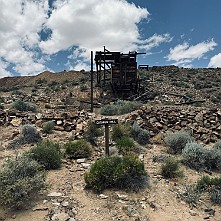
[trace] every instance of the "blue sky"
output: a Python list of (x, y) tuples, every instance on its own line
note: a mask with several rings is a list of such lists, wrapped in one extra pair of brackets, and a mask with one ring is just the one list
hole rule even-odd
[(30, 0), (0, 0), (0, 41), (1, 45), (0, 50), (0, 78), (5, 76), (24, 75), (35, 75), (47, 70), (56, 72), (66, 70), (79, 70), (83, 69), (88, 70), (90, 66), (90, 51), (102, 50), (104, 45), (111, 51), (120, 51), (124, 52), (133, 51), (146, 52), (146, 55), (139, 56), (138, 61), (139, 64), (160, 65), (177, 65), (181, 67), (190, 67), (194, 68), (201, 67), (221, 67), (221, 0), (215, 0), (127, 0)]

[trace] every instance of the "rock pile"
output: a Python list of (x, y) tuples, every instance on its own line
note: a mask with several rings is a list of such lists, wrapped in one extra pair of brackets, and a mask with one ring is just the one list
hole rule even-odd
[(18, 127), (25, 124), (34, 124), (39, 127), (42, 127), (45, 122), (52, 121), (56, 124), (54, 129), (60, 131), (67, 131), (65, 132), (75, 131), (75, 135), (79, 135), (83, 134), (84, 131), (91, 114), (85, 111), (74, 111), (70, 112), (60, 111), (56, 111), (44, 113), (33, 113), (29, 112), (11, 111), (1, 111), (0, 114), (0, 126), (3, 125), (8, 126), (6, 125), (11, 125), (15, 127)]
[(218, 108), (198, 108), (194, 107), (174, 106), (145, 106), (139, 110), (134, 112), (128, 116), (128, 121), (137, 121), (139, 125), (146, 129), (150, 131), (150, 135), (153, 136), (158, 135), (156, 134), (167, 132), (168, 130), (172, 131), (181, 130), (186, 130), (190, 131), (193, 136), (198, 140), (200, 140), (206, 143), (214, 142), (221, 138), (221, 110)]

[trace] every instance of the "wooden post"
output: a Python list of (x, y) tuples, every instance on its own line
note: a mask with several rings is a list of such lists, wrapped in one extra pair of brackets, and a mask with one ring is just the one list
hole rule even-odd
[(93, 51), (91, 51), (91, 111), (93, 114)]
[(108, 157), (109, 157), (109, 125), (107, 124), (105, 124), (105, 156)]
[(105, 87), (106, 81), (106, 59), (105, 54), (106, 50), (104, 45), (104, 80), (103, 84)]
[(101, 120), (95, 120), (95, 124), (98, 125), (104, 125), (105, 127), (105, 156), (108, 157), (109, 157), (109, 125), (116, 124), (118, 124), (118, 119), (103, 119)]

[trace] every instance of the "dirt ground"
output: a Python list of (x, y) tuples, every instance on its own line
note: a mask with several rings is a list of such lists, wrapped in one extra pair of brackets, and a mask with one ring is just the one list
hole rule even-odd
[[(97, 194), (89, 190), (85, 189), (84, 174), (87, 170), (74, 160), (70, 161), (64, 160), (61, 169), (49, 171), (47, 176), (48, 190), (42, 192), (39, 199), (34, 201), (21, 210), (17, 211), (13, 211), (2, 208), (0, 210), (0, 220), (11, 221), (15, 220), (20, 221), (34, 221), (53, 220), (51, 216), (53, 210), (60, 202), (63, 203), (66, 199), (74, 210), (74, 218), (68, 220), (85, 221), (109, 221), (113, 220), (132, 221), (146, 220), (151, 221), (200, 221), (202, 220), (221, 221), (221, 207), (212, 205), (210, 201), (206, 198), (200, 200), (196, 207), (192, 207), (180, 198), (180, 193), (184, 190), (186, 185), (193, 183), (205, 173), (199, 173), (190, 169), (183, 167), (185, 177), (178, 180), (167, 180), (161, 177), (160, 172), (160, 168), (161, 162), (153, 162), (154, 156), (167, 155), (166, 147), (159, 145), (149, 144), (144, 154), (140, 155), (145, 164), (145, 168), (149, 175), (150, 187), (138, 193), (132, 193), (116, 190), (107, 190), (102, 193), (103, 195)], [(7, 157), (14, 156), (30, 148), (30, 146), (23, 147), (18, 150), (7, 150), (6, 146), (12, 130), (12, 128), (1, 128), (1, 138), (0, 163)], [(50, 199), (47, 194), (52, 192), (61, 193), (63, 198), (59, 200)], [(98, 155), (95, 150), (93, 157), (85, 162), (90, 164), (93, 163)], [(56, 140), (61, 139), (61, 134), (55, 133), (49, 136)], [(211, 209), (216, 213), (212, 215), (205, 212)], [(67, 132), (62, 138), (66, 140), (69, 135)], [(66, 220), (64, 217), (58, 220)]]

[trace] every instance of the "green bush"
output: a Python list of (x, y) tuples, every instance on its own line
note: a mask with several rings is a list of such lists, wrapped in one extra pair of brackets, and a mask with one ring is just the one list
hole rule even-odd
[(50, 134), (52, 133), (55, 125), (56, 124), (52, 121), (47, 121), (49, 122), (45, 122), (43, 125), (43, 133)]
[(180, 165), (179, 161), (171, 157), (170, 157), (165, 160), (165, 163), (162, 164), (161, 169), (161, 175), (165, 178), (174, 178), (181, 177), (183, 176), (183, 172), (180, 169)]
[(221, 140), (219, 140), (213, 145), (213, 149), (221, 150)]
[(4, 97), (1, 97), (0, 95), (0, 104), (3, 103), (4, 103)]
[(101, 114), (104, 115), (120, 115), (124, 114), (129, 113), (134, 110), (140, 107), (141, 105), (141, 103), (134, 101), (127, 101), (119, 100), (113, 104), (109, 104), (102, 107), (101, 110)]
[(193, 142), (193, 138), (191, 137), (189, 133), (183, 131), (179, 131), (168, 135), (164, 138), (164, 140), (166, 144), (170, 149), (172, 152), (173, 153), (181, 153), (184, 148), (185, 147), (187, 143)]
[(134, 143), (133, 139), (132, 139), (128, 137), (124, 136), (122, 137), (116, 141), (116, 147), (118, 148), (119, 152), (123, 154), (127, 154), (129, 152), (134, 151), (135, 147), (135, 143)]
[(82, 140), (71, 141), (67, 143), (64, 145), (65, 149), (65, 152), (68, 158), (73, 159), (83, 158), (87, 158), (91, 156), (92, 152), (92, 148), (90, 144), (86, 141), (82, 139)]
[(218, 144), (215, 148), (211, 149), (208, 150), (208, 154), (206, 164), (207, 169), (216, 169), (220, 171), (221, 171), (221, 149), (219, 149)]
[(87, 139), (91, 140), (95, 140), (97, 137), (102, 136), (103, 132), (101, 128), (93, 122), (91, 121), (89, 121), (87, 126), (88, 126), (86, 130), (84, 135), (85, 135)]
[(221, 150), (215, 148), (213, 149), (208, 149), (204, 148), (201, 144), (193, 143), (188, 143), (184, 149), (182, 154), (184, 163), (190, 167), (198, 170), (201, 169), (206, 169), (210, 170), (215, 169), (221, 170)]
[(0, 204), (5, 205), (12, 207), (18, 207), (29, 201), (31, 196), (35, 196), (38, 191), (42, 189), (45, 185), (44, 180), (45, 182), (45, 174), (42, 170), (41, 166), (35, 161), (28, 158), (24, 156), (20, 156), (15, 160), (9, 159), (3, 166), (0, 171)]
[(211, 178), (207, 176), (203, 176), (202, 178), (197, 181), (197, 185), (196, 188), (201, 192), (207, 191), (209, 194), (212, 202), (216, 203), (217, 204), (221, 205), (221, 177), (217, 177)]
[(187, 185), (185, 190), (182, 194), (181, 192), (181, 198), (186, 202), (192, 206), (196, 207), (196, 205), (198, 202), (200, 198), (200, 192), (196, 189), (195, 185)]
[(197, 169), (197, 170), (205, 168), (209, 154), (208, 156), (208, 152), (209, 153), (207, 149), (206, 149), (200, 144), (192, 142), (193, 143), (187, 143), (185, 148), (183, 150), (182, 154), (183, 158), (183, 162), (191, 168)]
[(211, 189), (210, 194), (211, 201), (214, 203), (221, 205), (221, 185), (220, 187), (214, 188)]
[(110, 116), (114, 115), (118, 115), (118, 107), (112, 104), (108, 104), (102, 107), (100, 113), (103, 115), (109, 115)]
[(22, 134), (21, 138), (24, 142), (25, 143), (36, 143), (40, 141), (41, 139), (41, 137), (39, 133), (34, 126), (28, 124), (26, 125), (25, 125), (22, 127), (21, 136)]
[(142, 130), (139, 134), (136, 140), (140, 145), (145, 145), (149, 143), (149, 140), (150, 136), (148, 131), (143, 129)]
[(27, 124), (28, 125), (23, 125), (21, 132), (21, 135), (16, 139), (11, 142), (8, 147), (10, 148), (14, 148), (14, 149), (22, 145), (27, 144), (31, 144), (38, 143), (41, 139), (41, 138), (40, 134), (39, 134), (34, 126)]
[(36, 112), (37, 108), (35, 104), (27, 102), (21, 101), (22, 100), (19, 100), (15, 101), (12, 105), (12, 107), (20, 111), (29, 111)]
[(37, 161), (39, 163), (44, 166), (45, 169), (55, 169), (60, 168), (61, 164), (61, 153), (59, 144), (51, 141), (50, 140), (46, 140), (38, 143), (37, 146), (32, 148), (29, 152), (29, 156), (33, 159)]
[(114, 141), (118, 141), (117, 140), (122, 138), (124, 136), (129, 136), (130, 132), (130, 128), (127, 126), (123, 124), (116, 124), (118, 125), (114, 125), (112, 128), (112, 138)]
[(49, 104), (45, 104), (45, 108), (47, 109), (51, 109), (51, 105)]
[(134, 156), (125, 156), (122, 158), (118, 156), (112, 156), (114, 157), (104, 158), (96, 161), (91, 167), (90, 171), (85, 174), (85, 178), (86, 186), (100, 192), (107, 188), (111, 188), (113, 187), (133, 191), (137, 191), (147, 186), (148, 184), (148, 178), (147, 174), (144, 169), (144, 163), (142, 162)]
[(197, 184), (196, 188), (200, 191), (202, 192), (203, 191), (207, 190), (212, 187), (221, 187), (221, 178), (219, 177), (210, 178), (209, 176), (205, 176), (201, 177), (197, 182)]
[(132, 136), (134, 139), (135, 140), (141, 145), (145, 145), (145, 144), (149, 143), (149, 137), (150, 139), (149, 132), (147, 130), (143, 129), (135, 122), (134, 122), (131, 128), (131, 132)]

